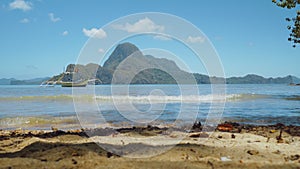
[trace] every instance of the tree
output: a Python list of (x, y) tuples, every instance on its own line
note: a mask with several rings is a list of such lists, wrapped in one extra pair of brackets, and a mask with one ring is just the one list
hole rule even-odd
[[(286, 22), (287, 20), (289, 23), (289, 25), (287, 27), (288, 30), (290, 30), (290, 32), (289, 36), (288, 41), (290, 41), (293, 43), (293, 47), (296, 47), (297, 44), (300, 44), (300, 10), (297, 10), (296, 15), (295, 17), (291, 18), (286, 18)], [(272, 0), (272, 2), (276, 4), (278, 6), (284, 8), (293, 9), (297, 9), (297, 6), (298, 8), (300, 4), (300, 0), (279, 0), (279, 2), (276, 0)]]

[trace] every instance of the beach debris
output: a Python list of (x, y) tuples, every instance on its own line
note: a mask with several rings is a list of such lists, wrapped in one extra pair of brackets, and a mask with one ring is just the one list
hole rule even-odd
[(203, 132), (199, 133), (193, 133), (189, 135), (189, 137), (194, 138), (208, 138), (209, 136), (207, 133)]
[(235, 139), (236, 136), (233, 134), (231, 136), (232, 139)]
[(43, 158), (39, 159), (43, 162), (47, 162), (47, 159)]
[(290, 160), (294, 161), (300, 159), (300, 155), (296, 154), (297, 155), (292, 155), (290, 156)]
[(225, 124), (219, 124), (217, 128), (219, 131), (224, 132), (229, 132), (233, 130), (233, 125), (228, 123), (223, 123)]
[(298, 154), (294, 155), (292, 155), (288, 157), (283, 158), (287, 161), (295, 161), (300, 159), (300, 155)]
[(60, 157), (59, 158), (55, 160), (57, 162), (63, 159), (64, 158)]
[(220, 139), (224, 137), (222, 135), (218, 135), (219, 140)]
[(274, 133), (278, 130), (273, 130), (275, 129), (271, 130), (270, 129), (269, 133)]
[(279, 123), (276, 125), (280, 127), (280, 132), (279, 136), (276, 137), (277, 141), (277, 143), (283, 143), (284, 141), (282, 138), (282, 134), (284, 125)]
[(74, 159), (72, 159), (72, 163), (75, 164), (77, 164), (77, 161)]
[(277, 143), (284, 143), (284, 141), (281, 137), (280, 139), (277, 139)]
[(201, 132), (202, 128), (202, 125), (200, 121), (197, 121), (193, 124), (192, 129), (195, 130), (200, 130)]
[(197, 152), (193, 149), (190, 149), (190, 151), (195, 153)]
[(76, 152), (74, 152), (73, 151), (72, 156), (78, 156), (80, 155)]
[(275, 154), (281, 154), (281, 151), (279, 150), (274, 151), (276, 152), (272, 152)]
[(248, 150), (247, 153), (251, 155), (255, 155), (259, 154), (259, 151), (255, 150)]
[(85, 133), (87, 133), (87, 135), (91, 137), (94, 136), (108, 136), (119, 133), (115, 130), (111, 128), (97, 128), (93, 129), (85, 130)]
[(107, 156), (106, 154), (107, 158), (111, 158), (113, 155), (113, 153), (109, 152), (107, 152)]
[(209, 159), (207, 162), (208, 165), (210, 165), (212, 169), (214, 169), (214, 166), (213, 161), (212, 163)]
[(224, 162), (229, 161), (233, 161), (229, 158), (224, 156), (224, 157), (219, 158), (222, 159), (220, 160)]

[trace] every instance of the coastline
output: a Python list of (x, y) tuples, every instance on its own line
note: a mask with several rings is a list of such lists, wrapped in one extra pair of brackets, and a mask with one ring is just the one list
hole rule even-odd
[[(0, 130), (0, 160), (1, 168), (92, 168), (272, 168), (300, 168), (300, 126), (286, 126), (280, 124), (265, 126), (243, 125), (235, 123), (226, 123), (218, 126), (215, 132), (201, 132), (201, 125), (195, 125), (191, 131), (185, 131), (181, 129), (161, 128), (153, 126), (111, 129), (113, 128), (102, 128), (85, 130), (79, 129), (64, 131), (54, 128), (51, 130)], [(149, 156), (146, 158), (136, 158), (144, 155)], [(116, 153), (108, 151), (108, 147)], [(280, 131), (283, 132), (279, 139)]]

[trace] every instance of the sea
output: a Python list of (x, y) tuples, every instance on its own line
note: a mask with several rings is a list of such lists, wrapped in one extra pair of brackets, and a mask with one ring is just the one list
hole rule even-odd
[(182, 125), (192, 124), (199, 121), (203, 124), (215, 124), (228, 121), (246, 124), (265, 125), (280, 123), (287, 125), (300, 125), (300, 86), (291, 86), (284, 84), (227, 84), (224, 89), (225, 93), (218, 93), (210, 84), (190, 85), (90, 85), (86, 87), (71, 88), (58, 86), (50, 87), (42, 87), (38, 85), (0, 85), (0, 129), (51, 129), (51, 127), (56, 127), (62, 129), (70, 129), (102, 127), (121, 127), (151, 125), (163, 126)]

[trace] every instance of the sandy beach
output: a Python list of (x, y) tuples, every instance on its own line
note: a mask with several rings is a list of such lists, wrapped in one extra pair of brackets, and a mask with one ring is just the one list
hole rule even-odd
[[(0, 135), (0, 168), (210, 168), (300, 168), (300, 146), (299, 127), (293, 126), (282, 126), (278, 125), (270, 126), (234, 126), (230, 124), (230, 131), (222, 131), (224, 126), (220, 125), (215, 132), (203, 132), (195, 130), (188, 132), (155, 127), (150, 126), (146, 127), (141, 127), (125, 128), (116, 130), (110, 129), (77, 130), (63, 131), (55, 129), (47, 131), (11, 130), (1, 130)], [(282, 128), (282, 137), (278, 137)], [(91, 136), (89, 138), (86, 133)]]

